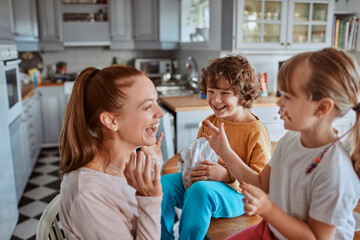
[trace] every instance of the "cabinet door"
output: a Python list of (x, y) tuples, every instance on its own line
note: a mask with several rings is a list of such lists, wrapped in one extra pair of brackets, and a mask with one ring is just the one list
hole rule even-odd
[(62, 50), (63, 48), (62, 43), (61, 43), (63, 39), (62, 35), (61, 18), (61, 0), (38, 0), (38, 5), (40, 37), (40, 47), (45, 50)]
[(32, 162), (32, 166), (34, 166), (38, 158), (41, 148), (41, 146), (43, 142), (43, 136), (42, 123), (41, 106), (40, 97), (40, 93), (36, 92), (33, 98), (33, 107), (32, 105), (33, 111), (33, 117), (34, 133), (35, 145), (34, 143), (33, 155), (31, 160)]
[(175, 152), (177, 153), (181, 151), (183, 149), (188, 146), (194, 141), (196, 140), (198, 131), (201, 125), (202, 121), (206, 119), (209, 115), (213, 114), (213, 110), (204, 110), (202, 111), (191, 111), (177, 112), (176, 115), (176, 126), (175, 131), (176, 147)]
[(14, 35), (12, 32), (12, 28), (11, 1), (9, 0), (1, 0), (0, 3), (0, 42), (9, 43), (9, 41), (13, 41), (14, 39)]
[(132, 33), (132, 0), (110, 0), (109, 3), (110, 24), (111, 44), (111, 49), (129, 49), (134, 48), (133, 38)]
[(31, 42), (38, 42), (38, 25), (37, 21), (36, 0), (12, 0), (14, 25), (15, 40), (16, 42), (20, 41)]
[(24, 136), (21, 125), (21, 116), (17, 117), (9, 126), (12, 152), (14, 169), (15, 179), (16, 184), (17, 200), (19, 201), (21, 197), (27, 183), (28, 171), (29, 173), (28, 166), (25, 156), (25, 151), (24, 147), (23, 140), (26, 136)]
[(237, 11), (237, 35), (236, 48), (255, 48), (284, 49), (286, 44), (287, 12), (288, 0), (274, 0), (276, 1), (262, 0), (257, 1), (249, 0), (242, 0), (238, 2)]
[(135, 24), (134, 28), (135, 32), (135, 37), (136, 41), (147, 41), (151, 40), (154, 41), (159, 40), (159, 0), (134, 0), (134, 20)]
[(65, 97), (63, 87), (40, 87), (41, 95), (41, 111), (42, 115), (43, 137), (43, 146), (58, 146), (58, 142), (62, 126), (63, 117), (65, 109)]
[(289, 24), (287, 32), (287, 49), (319, 49), (331, 46), (331, 42), (332, 22), (334, 10), (334, 1), (328, 0), (311, 0), (313, 1), (305, 0), (290, 0), (289, 5), (289, 16), (288, 20)]

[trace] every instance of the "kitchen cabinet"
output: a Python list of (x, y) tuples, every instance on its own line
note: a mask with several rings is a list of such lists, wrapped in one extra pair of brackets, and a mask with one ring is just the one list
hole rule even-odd
[(12, 2), (14, 29), (15, 38), (15, 42), (17, 46), (17, 51), (39, 51), (38, 41), (39, 43), (39, 37), (37, 17), (36, 0), (13, 0)]
[(43, 51), (59, 51), (64, 49), (63, 44), (63, 40), (61, 8), (61, 0), (37, 0), (38, 5), (39, 23), (39, 32), (40, 37), (39, 48)]
[(63, 42), (64, 46), (110, 46), (110, 33), (108, 17), (108, 8), (107, 4), (103, 4), (89, 3), (89, 0), (85, 3), (80, 3), (76, 4), (63, 1), (61, 5), (61, 20), (63, 31)]
[(64, 87), (62, 86), (50, 86), (48, 87), (42, 87), (38, 88), (41, 95), (41, 109), (43, 137), (43, 142), (42, 147), (51, 147), (58, 146), (59, 139), (62, 126), (62, 123), (66, 104), (65, 100)]
[(110, 34), (110, 43), (111, 41), (110, 48), (113, 49), (134, 49), (135, 46), (132, 29), (133, 29), (132, 12), (132, 0), (109, 0)]
[(178, 0), (133, 0), (134, 8), (134, 27), (133, 31), (136, 49), (177, 49), (179, 41), (179, 24), (180, 4)]
[(26, 147), (28, 158), (29, 156), (30, 169), (32, 169), (36, 162), (40, 152), (42, 143), (43, 142), (42, 137), (42, 122), (41, 109), (40, 100), (41, 96), (38, 90), (35, 90), (34, 94), (31, 98), (26, 98), (23, 102), (23, 112), (22, 116), (23, 120), (23, 124), (25, 127), (26, 137), (24, 138), (27, 149)]
[(15, 181), (16, 185), (17, 201), (19, 202), (21, 198), (23, 192), (26, 186), (31, 169), (29, 167), (29, 159), (26, 153), (27, 153), (26, 149), (26, 145), (24, 145), (24, 139), (26, 138), (26, 134), (21, 124), (22, 117), (19, 116), (9, 125), (10, 137), (12, 157), (13, 161)]
[(0, 3), (0, 43), (9, 44), (7, 43), (12, 43), (14, 39), (14, 35), (12, 31), (12, 17), (11, 12), (12, 14), (11, 7), (11, 1), (9, 0), (1, 0)]
[(291, 50), (296, 50), (319, 49), (331, 46), (332, 24), (334, 8), (334, 1), (330, 0), (263, 0), (259, 1), (245, 0), (237, 0), (236, 33), (236, 49), (248, 49)]

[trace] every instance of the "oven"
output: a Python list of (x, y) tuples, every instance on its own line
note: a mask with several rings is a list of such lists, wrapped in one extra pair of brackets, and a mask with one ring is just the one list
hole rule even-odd
[(22, 112), (21, 86), (19, 75), (19, 65), (21, 61), (18, 57), (18, 53), (15, 45), (0, 45), (0, 85), (4, 85), (6, 90), (5, 92), (7, 103), (7, 108), (8, 124), (12, 123)]

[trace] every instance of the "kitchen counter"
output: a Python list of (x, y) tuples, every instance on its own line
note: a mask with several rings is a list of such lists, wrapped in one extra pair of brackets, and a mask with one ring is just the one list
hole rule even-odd
[[(183, 96), (165, 97), (161, 97), (159, 98), (162, 103), (167, 107), (174, 112), (190, 111), (209, 110), (210, 110), (210, 108), (205, 99), (199, 98), (201, 97), (197, 94), (195, 95)], [(272, 107), (276, 106), (276, 102), (278, 98), (273, 95), (268, 96), (270, 97), (259, 97), (255, 102), (253, 106), (254, 107)]]
[(23, 101), (27, 98), (32, 96), (34, 94), (34, 90), (39, 87), (45, 87), (58, 86), (62, 86), (65, 84), (61, 83), (46, 83), (46, 82), (36, 86), (32, 84), (22, 84), (21, 87), (21, 91), (22, 101)]

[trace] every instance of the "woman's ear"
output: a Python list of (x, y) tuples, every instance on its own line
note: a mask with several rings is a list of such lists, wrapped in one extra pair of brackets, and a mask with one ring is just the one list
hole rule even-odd
[(324, 98), (318, 101), (318, 105), (316, 111), (316, 116), (321, 117), (326, 115), (331, 112), (331, 111), (334, 107), (334, 100), (330, 98)]
[(116, 120), (114, 115), (108, 112), (102, 112), (100, 115), (100, 120), (103, 125), (107, 128), (112, 131), (117, 131), (118, 129), (118, 124)]

